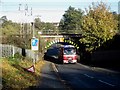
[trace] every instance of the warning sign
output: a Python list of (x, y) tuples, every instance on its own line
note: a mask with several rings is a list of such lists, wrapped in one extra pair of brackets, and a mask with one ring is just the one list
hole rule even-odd
[(35, 72), (35, 68), (33, 64), (32, 66), (27, 69), (27, 71), (34, 73)]

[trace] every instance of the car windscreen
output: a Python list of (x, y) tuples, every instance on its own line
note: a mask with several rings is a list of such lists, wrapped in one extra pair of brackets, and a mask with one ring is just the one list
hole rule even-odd
[(76, 52), (75, 48), (64, 48), (64, 55), (75, 55), (76, 53)]

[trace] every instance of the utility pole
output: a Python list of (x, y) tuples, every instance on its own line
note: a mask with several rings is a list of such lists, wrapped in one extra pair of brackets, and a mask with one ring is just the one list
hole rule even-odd
[(32, 15), (32, 6), (31, 8), (31, 17)]
[(19, 11), (21, 11), (21, 5), (23, 4), (19, 4)]
[(34, 22), (31, 22), (33, 31), (33, 38), (35, 38), (34, 26)]

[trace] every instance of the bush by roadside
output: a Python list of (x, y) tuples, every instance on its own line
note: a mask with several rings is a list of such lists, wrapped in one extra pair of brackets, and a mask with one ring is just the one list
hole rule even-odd
[(26, 58), (23, 59), (23, 57), (17, 54), (16, 53), (15, 57), (5, 58), (0, 59), (0, 62), (2, 62), (2, 65), (0, 67), (2, 70), (2, 77), (1, 75), (2, 79), (3, 89), (14, 88), (18, 88), (16, 89), (23, 88), (28, 88), (32, 86), (36, 86), (40, 77), (40, 71), (44, 63), (42, 60), (41, 60), (35, 64), (35, 73), (28, 72), (24, 69), (27, 68), (33, 65), (33, 64), (32, 60), (29, 60)]

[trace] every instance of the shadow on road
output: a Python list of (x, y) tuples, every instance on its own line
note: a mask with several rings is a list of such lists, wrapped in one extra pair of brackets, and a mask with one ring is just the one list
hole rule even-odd
[[(53, 90), (58, 88), (62, 90), (67, 90), (65, 88), (61, 83), (56, 77), (55, 75), (54, 77), (54, 71), (51, 71), (51, 70), (47, 72), (47, 70), (44, 70), (42, 73), (42, 75), (38, 86), (31, 86), (27, 89), (32, 90), (36, 89), (39, 90), (45, 90), (43, 89), (47, 90), (51, 90), (52, 89)], [(48, 68), (47, 67), (47, 69), (48, 69)]]
[(55, 72), (51, 71), (51, 73), (42, 73), (42, 75), (43, 75), (41, 79), (42, 81), (42, 82), (39, 86), (38, 88), (65, 88), (63, 87), (62, 87), (61, 83), (57, 78), (56, 80), (56, 75), (55, 77), (53, 73)]
[(49, 61), (56, 64), (62, 64), (62, 63), (59, 59), (52, 57), (44, 55), (44, 60)]
[(87, 66), (94, 67), (102, 68), (111, 70), (115, 71), (120, 72), (120, 66), (119, 62), (114, 62), (110, 61), (112, 62), (108, 61), (110, 62), (106, 61), (107, 62), (104, 61), (94, 62), (90, 61), (92, 62), (87, 63), (89, 62), (78, 62), (80, 63)]

